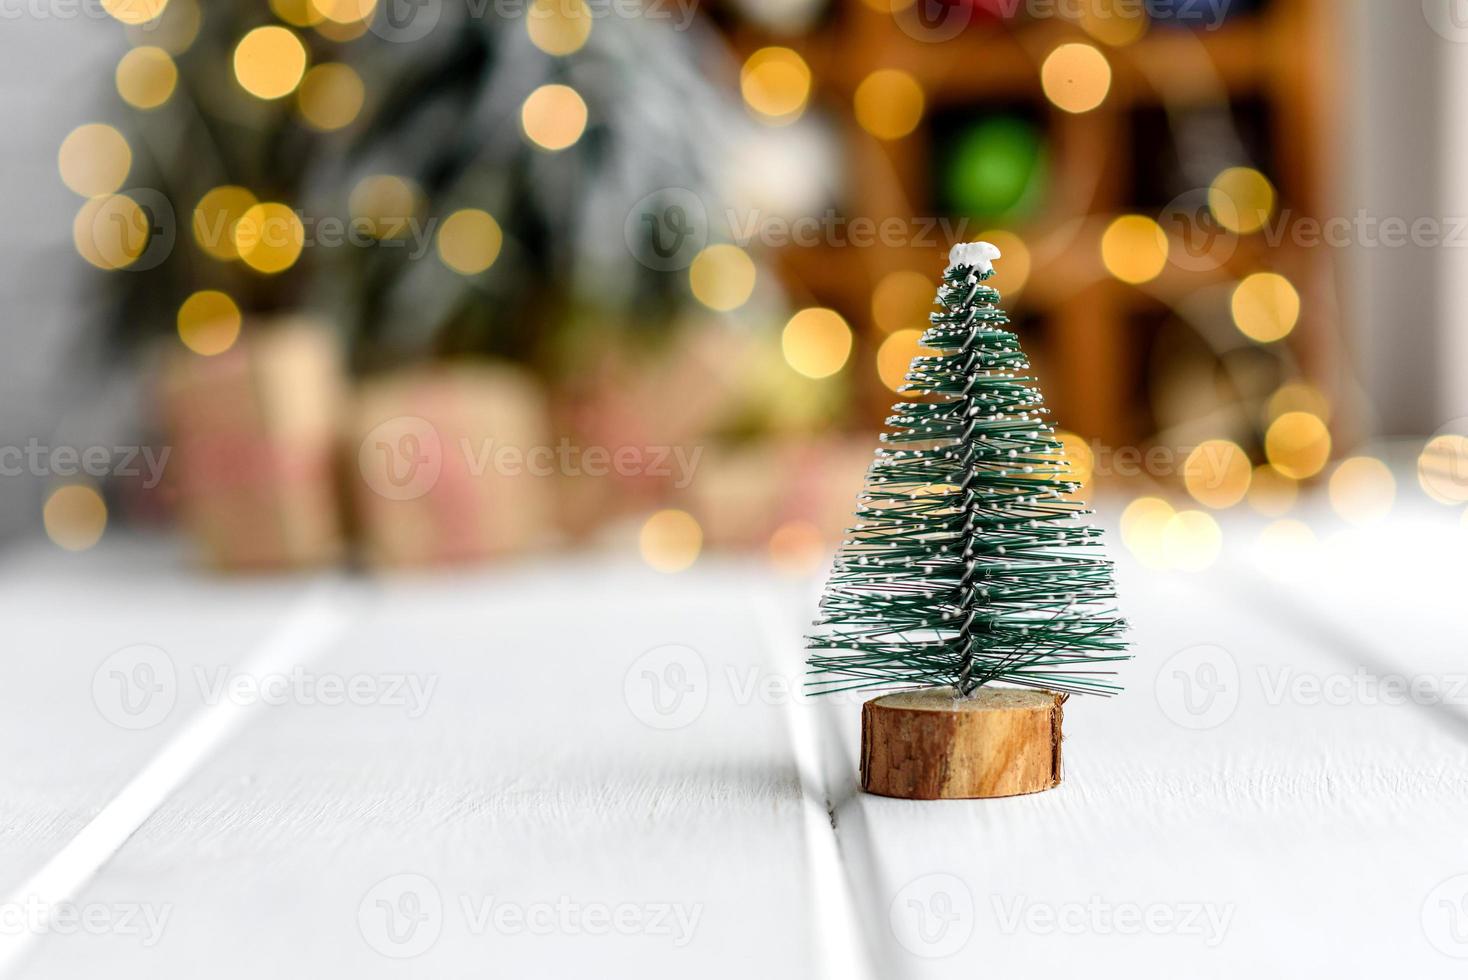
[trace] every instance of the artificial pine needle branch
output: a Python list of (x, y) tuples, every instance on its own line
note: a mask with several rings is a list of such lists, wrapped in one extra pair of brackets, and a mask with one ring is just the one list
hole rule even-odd
[(838, 552), (810, 642), (808, 687), (814, 694), (857, 689), (948, 685), (965, 698), (990, 682), (1074, 693), (1114, 693), (1111, 665), (1126, 658), (1125, 621), (1116, 615), (1112, 565), (1101, 552), (1100, 531), (1076, 519), (1093, 513), (1074, 496), (1080, 487), (1072, 475), (1025, 356), (989, 280), (999, 251), (986, 243), (955, 246), (922, 344), (936, 353), (915, 358), (901, 392), (915, 400), (896, 403), (859, 500), (856, 525)]

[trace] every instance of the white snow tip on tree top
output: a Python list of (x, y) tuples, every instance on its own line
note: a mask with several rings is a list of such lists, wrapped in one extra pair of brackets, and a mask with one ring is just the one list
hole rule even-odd
[(989, 242), (956, 243), (952, 248), (949, 255), (949, 270), (962, 266), (972, 267), (976, 272), (987, 275), (993, 271), (993, 260), (1001, 258), (1001, 251)]

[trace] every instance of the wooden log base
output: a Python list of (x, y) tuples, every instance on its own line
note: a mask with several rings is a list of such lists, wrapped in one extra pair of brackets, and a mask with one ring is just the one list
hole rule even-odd
[(864, 791), (883, 796), (920, 800), (992, 798), (1029, 794), (1055, 788), (1061, 779), (1062, 706), (1067, 696), (1046, 691), (982, 687), (969, 698), (956, 698), (952, 688), (940, 687), (891, 694), (865, 702), (862, 713), (861, 778)]

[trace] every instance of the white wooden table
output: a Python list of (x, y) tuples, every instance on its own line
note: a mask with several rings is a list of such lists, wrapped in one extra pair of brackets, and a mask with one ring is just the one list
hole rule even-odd
[(1249, 552), (1258, 524), (1228, 523), (1226, 559), (1202, 575), (1148, 572), (1120, 557), (1121, 586), (1137, 649), (1120, 698), (1069, 702), (1064, 785), (1041, 796), (982, 802), (910, 803), (855, 793), (856, 702), (799, 699), (800, 634), (812, 615), (817, 583), (782, 579), (756, 563), (711, 558), (670, 579), (614, 555), (386, 581), (351, 578), (216, 579), (191, 572), (165, 543), (116, 539), (81, 557), (39, 549), (12, 555), (0, 572), (6, 651), (0, 666), (0, 901), (0, 972), (27, 977), (821, 977), (1461, 977), (1468, 966), (1468, 539), (1450, 512), (1421, 510), (1369, 531), (1335, 531), (1298, 563), (1260, 565)]

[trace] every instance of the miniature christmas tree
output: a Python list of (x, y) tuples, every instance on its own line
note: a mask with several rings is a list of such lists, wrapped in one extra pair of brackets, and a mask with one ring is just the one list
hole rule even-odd
[[(838, 554), (811, 642), (809, 687), (816, 693), (870, 688), (933, 688), (869, 702), (864, 717), (863, 780), (869, 790), (903, 796), (982, 796), (1034, 791), (1059, 782), (1059, 707), (1067, 693), (1113, 693), (1111, 664), (1125, 658), (1124, 621), (1115, 614), (1112, 565), (1100, 552), (1099, 531), (1074, 520), (1091, 512), (1073, 496), (1080, 488), (1072, 476), (1019, 342), (988, 281), (999, 251), (985, 242), (954, 247), (923, 344), (939, 353), (914, 359), (903, 393), (923, 398), (895, 405), (856, 514), (859, 522)], [(1014, 739), (1034, 740), (1034, 772), (1024, 773), (1024, 745), (1016, 765)], [(884, 719), (899, 728), (900, 746), (882, 745)]]

